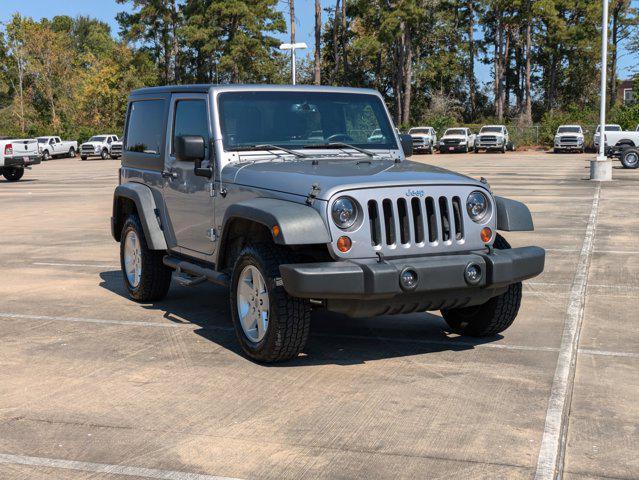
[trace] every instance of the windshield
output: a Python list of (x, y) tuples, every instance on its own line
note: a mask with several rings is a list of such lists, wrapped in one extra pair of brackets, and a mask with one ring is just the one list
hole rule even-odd
[(462, 129), (447, 129), (444, 135), (446, 136), (453, 135), (465, 135), (465, 131)]
[(409, 130), (409, 134), (430, 134), (430, 130), (426, 128), (413, 128)]
[(364, 94), (294, 91), (248, 91), (246, 92), (227, 92), (219, 95), (219, 116), (225, 150), (240, 150), (266, 144), (292, 148), (309, 148), (332, 143), (346, 143), (360, 148), (373, 149), (397, 149), (394, 132), (382, 102), (377, 96)]
[(502, 133), (502, 127), (498, 126), (484, 126), (486, 127), (482, 127), (480, 133)]
[(89, 142), (101, 142), (105, 141), (106, 137), (104, 136), (94, 136), (89, 139)]
[[(620, 131), (622, 130), (620, 126), (618, 125), (606, 125), (605, 127), (605, 131)], [(596, 132), (599, 132), (600, 130), (600, 126), (597, 126)]]
[(37, 139), (38, 143), (46, 143), (48, 142), (48, 138), (46, 137), (38, 137)]
[(559, 127), (557, 131), (557, 133), (581, 133), (581, 128), (579, 127), (571, 127), (568, 126), (564, 127)]

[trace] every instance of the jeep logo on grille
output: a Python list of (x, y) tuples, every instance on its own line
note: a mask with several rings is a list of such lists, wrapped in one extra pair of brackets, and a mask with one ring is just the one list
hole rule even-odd
[(425, 191), (423, 190), (416, 190), (410, 189), (406, 191), (405, 196), (408, 197), (424, 197), (425, 195)]

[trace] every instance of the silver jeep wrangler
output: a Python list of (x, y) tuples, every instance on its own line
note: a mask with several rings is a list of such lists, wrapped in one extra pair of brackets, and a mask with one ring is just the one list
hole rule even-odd
[(158, 301), (167, 295), (174, 270), (178, 284), (190, 286), (209, 281), (229, 287), (232, 316), (238, 339), (245, 353), (254, 360), (268, 362), (292, 359), (304, 349), (309, 333), (311, 309), (320, 308), (356, 317), (440, 310), (452, 330), (464, 335), (493, 336), (511, 326), (519, 310), (523, 281), (543, 272), (545, 251), (537, 247), (512, 248), (497, 231), (533, 230), (531, 214), (524, 204), (493, 195), (487, 183), (425, 164), (405, 160), (412, 152), (412, 138), (398, 135), (379, 93), (363, 89), (300, 86), (221, 86), (199, 85), (148, 88), (134, 91), (129, 98), (119, 184), (114, 193), (112, 233), (120, 248), (124, 283), (132, 299), (142, 302)]

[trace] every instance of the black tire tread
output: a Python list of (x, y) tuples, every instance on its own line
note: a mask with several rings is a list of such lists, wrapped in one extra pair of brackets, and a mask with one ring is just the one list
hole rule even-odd
[[(267, 276), (266, 281), (270, 291), (271, 315), (269, 322), (269, 332), (264, 340), (263, 348), (257, 350), (245, 348), (248, 342), (236, 317), (237, 313), (235, 291), (231, 296), (231, 306), (238, 339), (247, 355), (258, 361), (267, 363), (285, 361), (296, 357), (305, 347), (310, 333), (311, 313), (310, 303), (305, 299), (296, 298), (289, 295), (282, 286), (275, 286), (275, 279), (280, 276), (279, 268), (281, 264), (291, 263), (295, 261), (288, 250), (269, 243), (260, 243), (246, 245), (239, 253), (235, 263), (236, 266), (244, 256), (250, 255), (260, 260)], [(234, 280), (232, 284), (234, 289), (235, 283), (235, 275), (239, 275), (234, 265)]]
[[(131, 214), (126, 219), (123, 226), (121, 238), (121, 265), (124, 283), (127, 290), (132, 299), (139, 302), (145, 302), (162, 300), (167, 295), (170, 285), (172, 277), (172, 270), (163, 264), (164, 251), (149, 250), (139, 218), (136, 214)], [(140, 283), (137, 288), (132, 288), (128, 282), (124, 269), (123, 250), (123, 243), (127, 230), (133, 224), (140, 239), (142, 252), (142, 271)]]
[[(443, 310), (442, 315), (444, 319), (456, 333), (478, 337), (490, 337), (502, 332), (512, 325), (518, 313), (521, 304), (522, 292), (522, 282), (517, 282), (509, 286), (506, 292), (498, 296), (492, 298), (484, 304), (477, 307)], [(512, 247), (501, 235), (497, 234), (494, 244), (495, 249), (508, 249)], [(473, 312), (470, 316), (466, 312)]]

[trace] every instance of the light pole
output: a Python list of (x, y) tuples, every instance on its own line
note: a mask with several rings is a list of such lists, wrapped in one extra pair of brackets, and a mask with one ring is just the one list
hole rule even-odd
[(291, 50), (291, 60), (292, 84), (295, 85), (296, 83), (296, 56), (295, 51), (298, 49), (306, 49), (307, 47), (306, 43), (302, 42), (298, 43), (287, 43), (281, 44), (279, 48), (282, 50)]
[(600, 105), (599, 140), (599, 150), (598, 155), (595, 160), (591, 160), (590, 165), (590, 179), (597, 181), (608, 181), (612, 180), (612, 161), (608, 159), (605, 153), (605, 134), (606, 112), (606, 95), (607, 73), (608, 13), (608, 0), (603, 0), (602, 37), (602, 55)]

